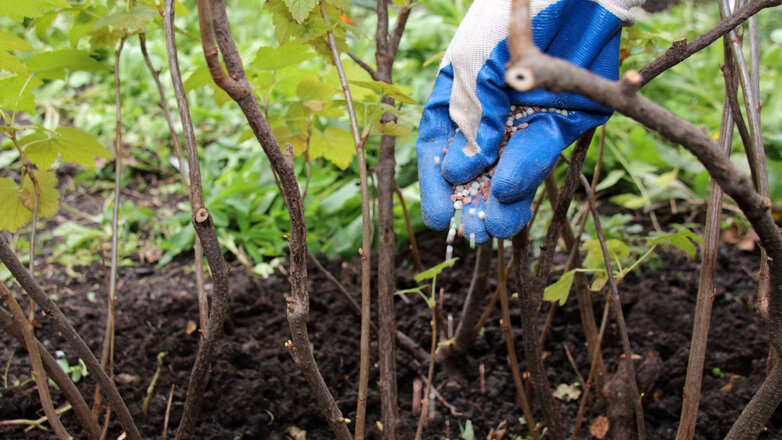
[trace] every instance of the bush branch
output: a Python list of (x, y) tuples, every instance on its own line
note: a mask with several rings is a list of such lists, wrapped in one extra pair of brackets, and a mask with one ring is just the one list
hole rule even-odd
[(100, 363), (81, 337), (71, 325), (65, 316), (56, 304), (41, 288), (28, 271), (24, 267), (6, 241), (0, 235), (0, 259), (6, 266), (13, 276), (22, 287), (35, 301), (42, 309), (44, 313), (54, 326), (76, 353), (85, 363), (88, 370), (94, 375), (96, 380), (105, 391), (108, 400), (117, 412), (120, 423), (130, 440), (141, 440), (141, 436), (125, 403), (122, 399), (114, 383), (102, 368)]
[[(224, 2), (220, 0), (198, 0), (199, 25), (203, 50), (212, 78), (239, 106), (281, 182), (282, 194), (290, 214), (291, 234), (289, 240), (291, 296), (287, 298), (287, 315), (291, 332), (291, 340), (286, 344), (294, 361), (300, 368), (325, 419), (338, 439), (349, 439), (350, 435), (341, 412), (328, 389), (315, 361), (307, 332), (307, 319), (309, 312), (309, 297), (307, 289), (307, 262), (306, 227), (301, 195), (293, 166), (286, 159), (255, 97), (246, 75), (230, 29)], [(220, 53), (225, 65), (225, 71), (220, 61)]]

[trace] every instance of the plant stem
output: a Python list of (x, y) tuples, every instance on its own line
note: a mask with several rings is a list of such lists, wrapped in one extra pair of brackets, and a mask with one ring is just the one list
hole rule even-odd
[(88, 369), (95, 377), (97, 382), (104, 388), (108, 400), (117, 410), (120, 423), (127, 434), (130, 440), (141, 440), (141, 436), (136, 427), (131, 416), (114, 383), (102, 368), (99, 362), (84, 341), (71, 325), (54, 301), (44, 292), (31, 275), (23, 266), (6, 241), (0, 235), (0, 259), (6, 266), (13, 276), (22, 287), (35, 301), (42, 309), (44, 313), (51, 321), (57, 330), (69, 344), (80, 358), (84, 361)]
[[(287, 315), (292, 339), (285, 343), (294, 361), (301, 370), (323, 415), (338, 440), (349, 439), (350, 435), (341, 412), (328, 389), (315, 361), (307, 330), (307, 321), (309, 310), (306, 261), (307, 257), (306, 224), (298, 182), (292, 165), (288, 163), (262, 111), (246, 76), (229, 24), (224, 0), (198, 0), (199, 24), (204, 55), (211, 75), (216, 84), (228, 94), (239, 106), (280, 181), (283, 197), (288, 208), (291, 230), (289, 243), (291, 296), (287, 298)], [(210, 325), (214, 318), (213, 314), (210, 318)]]
[[(429, 399), (430, 394), (433, 387), (432, 384), (436, 360), (437, 336), (437, 327), (436, 306), (435, 295), (436, 277), (432, 279), (431, 297), (427, 300), (431, 314), (430, 324), (432, 329), (430, 355), (430, 360), (429, 364), (425, 391), (424, 392), (424, 399)], [(423, 428), (427, 419), (429, 411), (424, 411), (422, 410), (420, 414), (416, 432), (415, 440), (421, 440), (423, 432)], [(432, 405), (431, 401), (428, 405)]]
[(626, 362), (627, 374), (630, 383), (626, 384), (632, 399), (635, 412), (639, 440), (645, 440), (646, 436), (645, 424), (643, 414), (643, 409), (636, 379), (635, 369), (633, 364), (632, 351), (622, 309), (617, 286), (614, 278), (610, 254), (607, 248), (605, 234), (604, 236), (590, 183), (583, 174), (579, 173), (585, 191), (586, 191), (598, 240), (601, 246), (606, 273), (611, 294), (611, 303), (614, 312), (624, 351)]
[[(708, 201), (703, 244), (701, 254), (701, 267), (690, 347), (690, 352), (683, 394), (682, 410), (676, 440), (690, 440), (694, 437), (701, 390), (701, 386), (707, 343), (711, 310), (715, 292), (714, 280), (716, 269), (720, 231), (720, 218), (723, 194), (716, 182), (712, 180), (710, 186), (710, 193)], [(720, 139), (724, 153), (728, 156), (733, 137), (733, 116), (726, 97), (724, 102)]]
[(409, 239), (410, 241), (410, 248), (416, 269), (419, 273), (425, 270), (421, 260), (419, 250), (416, 241), (414, 232), (411, 223), (405, 200), (401, 190), (397, 184), (395, 190), (402, 208)]
[[(177, 440), (190, 438), (195, 423), (198, 419), (204, 393), (208, 382), (216, 341), (222, 330), (228, 311), (229, 291), (228, 268), (223, 257), (216, 233), (212, 217), (203, 202), (201, 177), (199, 159), (189, 107), (180, 72), (173, 25), (175, 16), (173, 0), (166, 0), (163, 19), (165, 37), (169, 67), (183, 129), (188, 161), (190, 202), (193, 215), (193, 225), (202, 245), (211, 271), (213, 282), (213, 301), (208, 323), (202, 334), (189, 382), (185, 404), (176, 436)], [(199, 1), (199, 20), (202, 19), (202, 5)], [(200, 313), (202, 318), (206, 314)]]
[[(160, 72), (154, 68), (148, 53), (146, 45), (146, 37), (145, 33), (140, 33), (139, 36), (140, 47), (147, 67), (156, 85), (160, 99), (160, 106), (168, 126), (173, 148), (179, 164), (179, 173), (185, 186), (188, 190), (188, 195), (191, 196), (190, 187), (190, 183), (187, 172), (188, 168), (184, 156), (174, 124), (164, 89), (160, 80)], [(208, 302), (205, 287), (203, 258), (204, 253), (200, 238), (196, 235), (194, 241), (194, 257), (197, 297), (199, 308), (199, 320), (201, 332), (202, 339), (208, 326)], [(159, 12), (163, 15), (163, 11)], [(193, 202), (191, 199), (191, 206)]]
[[(45, 371), (51, 378), (71, 405), (72, 405), (75, 415), (89, 440), (98, 440), (100, 433), (100, 428), (97, 423), (97, 420), (90, 410), (83, 397), (76, 387), (54, 358), (40, 342), (37, 342), (38, 349)], [(0, 328), (21, 343), (25, 343), (23, 335), (17, 327), (13, 315), (0, 307)]]
[(505, 271), (503, 269), (505, 265), (504, 246), (504, 240), (497, 239), (499, 279), (499, 294), (502, 312), (502, 318), (500, 322), (505, 338), (511, 372), (515, 387), (517, 398), (521, 405), (523, 413), (531, 432), (533, 440), (537, 440), (540, 438), (527, 397), (518, 362), (511, 329), (509, 305), (507, 290), (507, 279)]
[[(364, 439), (366, 409), (369, 375), (370, 351), (370, 337), (371, 267), (371, 247), (372, 235), (371, 231), (370, 206), (366, 162), (361, 134), (358, 126), (349, 85), (342, 64), (332, 30), (327, 32), (327, 42), (336, 67), (343, 93), (345, 97), (358, 164), (362, 205), (362, 247), (360, 252), (362, 265), (361, 326), (360, 353), (360, 367), (355, 429), (355, 439), (360, 440)], [(321, 14), (328, 25), (331, 24), (323, 2), (321, 0), (320, 5)]]
[(2, 283), (0, 283), (0, 294), (4, 299), (16, 322), (17, 329), (21, 332), (29, 355), (35, 381), (41, 404), (51, 426), (59, 439), (62, 440), (71, 439), (71, 437), (67, 432), (59, 419), (52, 402), (49, 390), (48, 379), (44, 370), (37, 342), (33, 333), (32, 326), (27, 320), (22, 309), (8, 288)]

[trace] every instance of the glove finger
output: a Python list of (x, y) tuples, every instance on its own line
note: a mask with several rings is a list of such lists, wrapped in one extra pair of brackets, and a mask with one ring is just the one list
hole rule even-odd
[[(506, 125), (510, 104), (504, 79), (505, 63), (510, 59), (506, 44), (498, 44), (477, 74), (474, 80), (463, 81), (455, 80), (451, 101), (450, 114), (459, 127), (446, 156), (443, 171), (444, 178), (453, 184), (460, 184), (474, 179), (487, 167), (495, 162)], [(474, 87), (470, 85), (470, 81), (474, 81)]]
[(447, 228), (454, 211), (453, 204), (450, 198), (454, 188), (442, 178), (442, 165), (446, 149), (455, 132), (455, 124), (451, 121), (448, 109), (453, 81), (453, 75), (451, 66), (445, 66), (439, 73), (432, 93), (423, 111), (421, 121), (419, 125), (419, 134), (416, 146), (418, 162), (418, 168), (422, 213), (425, 224), (431, 229), (440, 230)]
[(584, 132), (608, 120), (607, 115), (578, 111), (562, 111), (549, 109), (526, 116), (520, 120), (521, 124), (510, 138), (498, 163), (491, 186), (490, 193), (501, 203), (512, 203), (533, 197), (537, 188), (554, 166), (561, 151), (573, 142)]
[(482, 193), (479, 191), (472, 191), (476, 194), (470, 196), (469, 202), (464, 204), (461, 219), (463, 227), (464, 225), (463, 233), (465, 238), (476, 243), (483, 243), (487, 241), (491, 238), (486, 228), (485, 222), (486, 216), (486, 202)]
[(491, 236), (501, 239), (508, 239), (512, 237), (517, 233), (525, 226), (532, 216), (531, 206), (534, 196), (509, 204), (499, 202), (495, 196), (494, 197), (490, 191), (486, 208), (486, 229)]

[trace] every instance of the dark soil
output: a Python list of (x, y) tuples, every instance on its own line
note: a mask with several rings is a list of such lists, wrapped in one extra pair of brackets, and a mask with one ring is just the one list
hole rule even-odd
[[(289, 337), (284, 301), (289, 285), (281, 270), (266, 279), (252, 278), (236, 263), (231, 272), (232, 312), (220, 342), (196, 437), (207, 439), (280, 439), (293, 426), (307, 431), (307, 439), (332, 438), (307, 386), (283, 344)], [(145, 437), (160, 439), (169, 389), (175, 387), (168, 435), (172, 435), (180, 418), (188, 379), (198, 342), (198, 331), (187, 334), (188, 321), (198, 321), (190, 257), (181, 257), (162, 269), (149, 266), (122, 268), (117, 309), (115, 369), (122, 394)], [(679, 251), (668, 249), (657, 254), (657, 261), (630, 275), (619, 288), (634, 353), (659, 355), (664, 365), (645, 411), (649, 439), (674, 438), (678, 423), (699, 270), (698, 263)], [(766, 326), (753, 308), (759, 254), (743, 253), (726, 244), (720, 259), (698, 424), (697, 439), (722, 438), (764, 378), (768, 346)], [(513, 383), (508, 370), (506, 351), (496, 312), (462, 364), (463, 386), (454, 386), (442, 372), (434, 380), (444, 398), (462, 415), (454, 416), (438, 401), (436, 419), (426, 430), (425, 439), (459, 438), (459, 426), (470, 420), (478, 438), (485, 438), (490, 429), (506, 421), (511, 434), (527, 434), (520, 422), (521, 410), (515, 405)], [(359, 321), (333, 286), (321, 275), (310, 268), (311, 306), (309, 329), (318, 364), (345, 417), (354, 418), (358, 372)], [(97, 263), (83, 270), (81, 279), (68, 278), (55, 264), (40, 281), (47, 292), (58, 295), (60, 306), (90, 346), (99, 353), (104, 331), (105, 310), (102, 273)], [(570, 348), (582, 375), (587, 376), (588, 363), (575, 299), (557, 312), (546, 343), (548, 375), (553, 387), (579, 380), (566, 357), (565, 344)], [(475, 255), (464, 247), (456, 252), (462, 261), (438, 279), (438, 286), (445, 287), (444, 310), (458, 318)], [(417, 418), (411, 414), (412, 382), (427, 370), (401, 350), (398, 354), (399, 405), (405, 439), (413, 438)], [(0, 420), (41, 417), (36, 389), (30, 383), (1, 389)], [(398, 298), (396, 312), (399, 329), (421, 344), (429, 344), (429, 312), (419, 297), (409, 294), (409, 303)], [(0, 335), (0, 362), (5, 366), (13, 349), (16, 353), (9, 365), (8, 384), (31, 376), (24, 349), (5, 335)], [(321, 260), (358, 297), (360, 260), (345, 262)], [(418, 237), (425, 265), (434, 265), (443, 259), (444, 236), (429, 232)], [(376, 368), (373, 361), (367, 420), (369, 438), (379, 438), (376, 421), (381, 419)], [(609, 324), (603, 346), (609, 372), (614, 370), (622, 348), (613, 321)], [(0, 438), (53, 439), (52, 433), (11, 426), (0, 427)], [(42, 315), (37, 335), (53, 351), (69, 349)], [(397, 262), (398, 289), (415, 286), (408, 252), (402, 252)], [(166, 352), (146, 416), (141, 408), (160, 353)], [(605, 403), (598, 398), (589, 405), (580, 437), (588, 438), (588, 422), (605, 412)], [(782, 414), (776, 413), (762, 439), (782, 438)], [(573, 425), (579, 402), (559, 402), (568, 428)], [(91, 403), (94, 384), (89, 376), (77, 384)], [(80, 430), (71, 412), (63, 416), (64, 425), (78, 437)], [(517, 306), (512, 303), (517, 348), (521, 346)], [(486, 394), (480, 392), (479, 364), (486, 366)], [(596, 314), (603, 310), (602, 294), (593, 295)], [(121, 429), (113, 419), (109, 438), (117, 438)], [(55, 389), (55, 405), (65, 403)], [(489, 288), (493, 291), (497, 276), (492, 275)], [(77, 362), (70, 354), (67, 359), (72, 366)], [(97, 292), (97, 298), (90, 302), (90, 292)]]

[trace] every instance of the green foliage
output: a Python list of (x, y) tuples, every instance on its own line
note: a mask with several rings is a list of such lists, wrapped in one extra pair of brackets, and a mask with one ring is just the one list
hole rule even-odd
[(420, 282), (425, 280), (434, 279), (445, 269), (453, 267), (458, 258), (454, 258), (440, 263), (422, 272), (417, 274), (414, 278), (416, 282)]
[(697, 250), (695, 243), (703, 243), (703, 238), (686, 228), (680, 228), (676, 233), (657, 235), (651, 238), (646, 238), (649, 243), (654, 245), (662, 243), (668, 243), (680, 249), (688, 254), (691, 258), (695, 258)]

